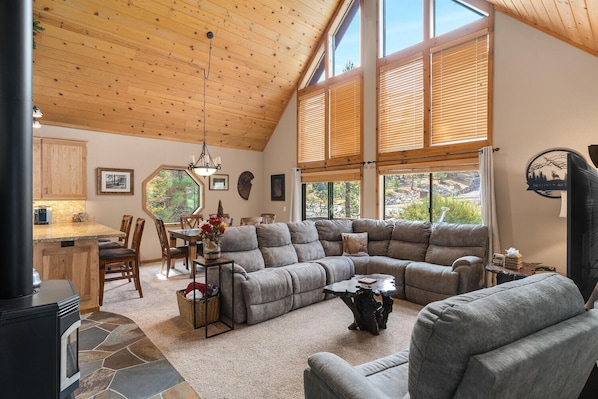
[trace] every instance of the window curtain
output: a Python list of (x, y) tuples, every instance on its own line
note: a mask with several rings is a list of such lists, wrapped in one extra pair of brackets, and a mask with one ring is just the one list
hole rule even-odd
[(293, 168), (291, 174), (291, 195), (290, 214), (289, 221), (294, 222), (301, 221), (301, 170), (298, 168)]
[[(493, 151), (491, 146), (482, 147), (479, 157), (481, 188), (482, 216), (483, 224), (488, 227), (489, 242), (488, 249), (488, 261), (491, 259), (494, 252), (501, 252), (499, 237), (498, 225), (496, 211), (495, 187), (494, 178)], [(496, 274), (487, 272), (485, 279), (485, 283), (487, 287), (496, 285)]]

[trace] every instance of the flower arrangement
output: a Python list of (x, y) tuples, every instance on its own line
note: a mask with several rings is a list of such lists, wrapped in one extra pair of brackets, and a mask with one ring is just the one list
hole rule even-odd
[(215, 243), (219, 243), (220, 238), (224, 233), (227, 228), (226, 222), (223, 222), (221, 218), (217, 216), (212, 216), (207, 220), (203, 221), (199, 226), (200, 232), (199, 234), (202, 240), (207, 239), (214, 241)]

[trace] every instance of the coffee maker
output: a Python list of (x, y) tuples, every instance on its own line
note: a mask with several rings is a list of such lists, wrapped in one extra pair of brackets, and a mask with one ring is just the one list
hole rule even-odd
[(36, 225), (40, 225), (51, 224), (52, 220), (52, 208), (50, 207), (37, 207), (35, 208), (34, 209), (34, 224)]

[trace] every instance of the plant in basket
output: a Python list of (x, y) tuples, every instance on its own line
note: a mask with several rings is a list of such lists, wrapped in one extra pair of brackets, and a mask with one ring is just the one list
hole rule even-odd
[(220, 239), (227, 228), (226, 224), (219, 216), (213, 216), (202, 222), (199, 227), (200, 230), (199, 235), (203, 243), (203, 255), (205, 259), (219, 259), (220, 255)]

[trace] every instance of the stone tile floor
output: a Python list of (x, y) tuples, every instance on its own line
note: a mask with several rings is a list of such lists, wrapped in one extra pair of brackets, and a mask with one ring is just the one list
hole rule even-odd
[(201, 399), (138, 326), (131, 320), (123, 316), (108, 312), (100, 311), (82, 315), (82, 325), (79, 332), (79, 364), (81, 375), (79, 388), (75, 392), (75, 399)]

